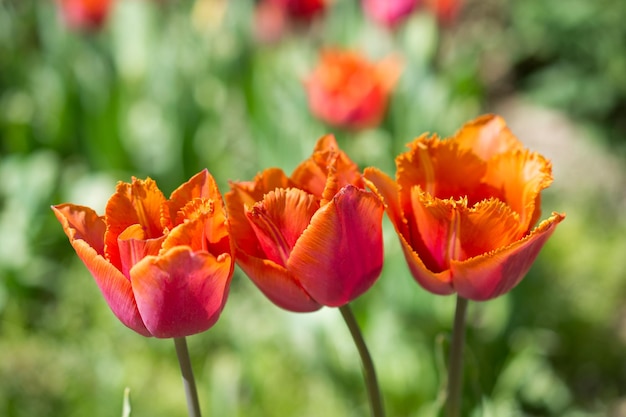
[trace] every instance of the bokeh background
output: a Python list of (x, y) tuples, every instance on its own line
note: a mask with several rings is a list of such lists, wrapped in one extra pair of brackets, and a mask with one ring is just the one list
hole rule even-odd
[[(141, 337), (116, 321), (49, 208), (52, 203), (73, 202), (91, 206), (101, 213), (118, 180), (152, 176), (166, 195), (200, 169), (208, 168), (225, 192), (229, 180), (247, 180), (266, 167), (279, 166), (288, 173), (310, 153), (318, 136), (334, 132), (341, 146), (362, 167), (374, 165), (393, 175), (394, 159), (408, 141), (426, 131), (450, 136), (465, 122), (485, 112), (500, 113), (523, 143), (553, 159), (555, 182), (545, 193), (543, 210), (568, 213), (525, 280), (509, 294), (489, 302), (469, 305), (464, 416), (626, 416), (626, 2), (619, 0), (466, 0), (455, 19), (440, 20), (430, 7), (420, 7), (392, 31), (368, 19), (357, 0), (334, 0), (323, 16), (269, 40), (259, 36), (253, 0), (118, 0), (101, 28), (89, 30), (68, 28), (54, 1), (0, 0), (0, 416), (120, 416), (125, 386), (131, 389), (132, 416), (185, 416), (186, 406), (172, 342)], [(189, 338), (203, 411), (208, 416), (368, 416), (358, 356), (338, 311), (328, 308), (312, 314), (293, 314), (274, 307), (238, 269), (224, 313), (212, 330)], [(377, 367), (389, 417), (435, 417), (440, 409), (454, 298), (430, 295), (412, 281), (390, 223), (385, 219), (386, 262), (380, 281), (353, 305)], [(330, 45), (355, 49), (374, 59), (398, 53), (404, 66), (382, 125), (352, 132), (327, 126), (310, 115), (303, 83), (317, 61), (319, 48)]]

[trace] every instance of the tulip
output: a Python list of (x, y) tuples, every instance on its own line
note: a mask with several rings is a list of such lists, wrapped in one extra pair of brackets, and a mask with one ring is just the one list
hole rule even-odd
[(556, 212), (533, 229), (540, 216), (540, 194), (552, 181), (550, 162), (540, 155), (526, 150), (507, 127), (503, 119), (494, 115), (485, 115), (467, 124), (452, 138), (443, 141), (436, 136), (423, 135), (408, 145), (409, 151), (396, 157), (396, 182), (376, 168), (367, 168), (364, 173), (368, 186), (377, 192), (385, 202), (388, 215), (394, 225), (411, 272), (418, 283), (427, 290), (436, 294), (458, 293), (459, 297), (477, 301), (488, 300), (506, 293), (516, 286), (527, 273), (542, 247), (565, 216)]
[(103, 26), (108, 16), (114, 0), (56, 0), (63, 18), (69, 28), (80, 30), (97, 30)]
[(419, 3), (419, 0), (363, 0), (363, 8), (365, 12), (371, 19), (380, 24), (392, 28), (396, 26), (410, 15)]
[(265, 295), (279, 307), (296, 312), (308, 312), (318, 310), (321, 306), (340, 307), (367, 291), (380, 275), (383, 259), (382, 224), (383, 204), (376, 195), (366, 190), (357, 167), (338, 147), (334, 137), (328, 134), (319, 140), (311, 157), (299, 165), (290, 178), (278, 168), (271, 168), (259, 173), (253, 181), (231, 183), (231, 190), (225, 194), (231, 225), (231, 235), (236, 247), (237, 263)]
[(273, 42), (277, 41), (287, 32), (300, 26), (306, 27), (326, 11), (327, 4), (327, 0), (261, 0), (256, 6), (254, 18), (254, 29), (256, 38), (262, 42)]
[(217, 185), (208, 171), (204, 170), (179, 187), (167, 200), (151, 179), (141, 180), (133, 178), (131, 183), (119, 182), (115, 193), (108, 201), (104, 216), (99, 216), (92, 208), (71, 204), (56, 205), (52, 208), (76, 252), (93, 276), (110, 308), (123, 324), (142, 335), (163, 338), (179, 338), (207, 330), (216, 322), (225, 304), (234, 266), (225, 210)]
[(447, 26), (452, 25), (456, 21), (459, 14), (463, 5), (463, 0), (427, 0), (426, 5), (435, 16), (440, 24), (440, 25)]
[(400, 75), (400, 64), (394, 56), (375, 63), (370, 62), (358, 53), (349, 51), (331, 50), (326, 50), (321, 53), (320, 62), (306, 82), (305, 86), (308, 94), (308, 101), (311, 112), (319, 119), (331, 125), (351, 129), (360, 129), (377, 126), (384, 116), (390, 94)]

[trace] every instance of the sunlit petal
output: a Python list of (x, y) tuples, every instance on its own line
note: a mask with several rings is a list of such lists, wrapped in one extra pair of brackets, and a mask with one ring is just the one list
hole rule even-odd
[(288, 268), (299, 280), (308, 293), (317, 301), (328, 306), (341, 306), (363, 293), (373, 284), (380, 274), (382, 267), (383, 254), (382, 229), (381, 225), (384, 206), (376, 195), (349, 185), (341, 190), (333, 201), (320, 209), (311, 220), (311, 224), (303, 234), (296, 244), (289, 259)]
[(540, 155), (526, 150), (501, 154), (495, 157), (489, 162), (484, 181), (490, 184), (495, 188), (503, 190), (503, 200), (520, 215), (520, 227), (526, 232), (535, 225), (540, 216), (540, 192), (551, 184), (552, 179), (550, 162)]
[(161, 213), (161, 207), (165, 202), (165, 198), (152, 179), (141, 180), (133, 178), (131, 184), (119, 182), (116, 189), (116, 193), (110, 198), (107, 204), (105, 217), (107, 228), (105, 235), (105, 250), (109, 260), (121, 270), (121, 263), (117, 237), (129, 227), (135, 224), (140, 224), (144, 229), (146, 239), (157, 238), (163, 234), (160, 217)]
[(551, 217), (543, 222), (526, 237), (510, 245), (492, 252), (461, 262), (452, 262), (451, 268), (455, 289), (461, 297), (478, 301), (494, 298), (509, 291), (517, 285), (529, 270), (545, 243), (565, 216), (554, 212)]
[(400, 208), (399, 197), (399, 188), (396, 182), (387, 175), (378, 169), (373, 167), (369, 167), (364, 170), (364, 179), (367, 186), (369, 188), (380, 196), (386, 207), (388, 215), (395, 227), (397, 232), (405, 236), (409, 235), (406, 225), (406, 221)]
[(214, 179), (206, 168), (194, 176), (188, 181), (182, 185), (172, 193), (170, 199), (164, 207), (166, 209), (162, 215), (163, 219), (162, 227), (172, 228), (181, 223), (186, 217), (180, 215), (179, 211), (191, 202), (197, 199), (204, 200), (211, 200), (213, 206), (212, 210), (220, 211), (223, 206), (220, 192)]
[(94, 249), (97, 254), (104, 256), (104, 238), (106, 227), (103, 217), (99, 216), (95, 211), (88, 207), (71, 204), (61, 204), (51, 207), (62, 226), (66, 234), (71, 240), (83, 240)]
[(451, 140), (459, 145), (461, 149), (469, 150), (483, 160), (487, 160), (498, 154), (516, 150), (522, 150), (524, 145), (516, 138), (506, 125), (505, 121), (502, 117), (488, 113), (464, 125)]
[(143, 323), (136, 305), (130, 282), (123, 274), (104, 258), (97, 248), (102, 251), (103, 245), (102, 241), (104, 228), (102, 218), (99, 217), (89, 208), (67, 204), (51, 207), (60, 222), (78, 256), (86, 266), (96, 282), (109, 306), (118, 319), (126, 326), (145, 336), (150, 335)]
[(363, 188), (363, 184), (358, 166), (340, 149), (334, 136), (329, 134), (322, 137), (317, 141), (314, 151), (311, 157), (298, 165), (292, 174), (291, 178), (298, 188), (302, 189), (311, 193), (320, 198), (325, 194), (324, 192), (328, 185), (328, 177), (332, 174), (336, 190), (333, 194), (345, 185), (350, 184)]

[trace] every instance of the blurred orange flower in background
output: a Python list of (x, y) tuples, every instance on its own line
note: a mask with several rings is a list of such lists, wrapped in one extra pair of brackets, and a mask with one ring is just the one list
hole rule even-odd
[(505, 293), (515, 287), (528, 271), (542, 247), (565, 216), (556, 212), (532, 230), (540, 215), (541, 191), (551, 184), (551, 163), (540, 155), (526, 150), (498, 116), (486, 115), (467, 124), (452, 138), (445, 140), (432, 136), (423, 135), (408, 145), (411, 150), (396, 157), (396, 182), (376, 168), (367, 168), (364, 174), (369, 186), (382, 196), (386, 204), (388, 214), (399, 236), (405, 256), (414, 277), (425, 289), (437, 294), (457, 293), (461, 297), (478, 301), (490, 299)]
[(225, 304), (234, 267), (234, 263), (225, 210), (218, 188), (212, 176), (205, 169), (174, 191), (167, 201), (152, 179), (140, 180), (133, 178), (132, 183), (118, 183), (116, 193), (109, 199), (104, 216), (99, 216), (91, 208), (72, 204), (63, 204), (52, 207), (73, 247), (93, 276), (109, 306), (122, 323), (142, 335), (163, 338), (187, 336), (207, 330), (216, 322)]
[(102, 27), (106, 21), (110, 10), (113, 5), (114, 0), (55, 0), (58, 6), (62, 17), (69, 28), (80, 30), (96, 30)]
[(315, 311), (323, 305), (333, 307), (343, 306), (369, 289), (381, 273), (383, 261), (382, 218), (384, 210), (383, 204), (375, 194), (366, 190), (357, 166), (339, 149), (334, 137), (328, 134), (319, 140), (311, 157), (299, 165), (289, 178), (278, 168), (266, 169), (251, 182), (231, 182), (231, 190), (225, 194), (231, 225), (231, 236), (235, 243), (237, 263), (264, 294), (279, 307), (292, 311), (305, 312)]
[(330, 125), (353, 129), (359, 129), (376, 126), (381, 122), (386, 110), (390, 94), (400, 75), (401, 70), (399, 60), (395, 57), (390, 57), (374, 64), (357, 52), (329, 49), (321, 52), (320, 61), (318, 65), (305, 83), (310, 110), (317, 117)]

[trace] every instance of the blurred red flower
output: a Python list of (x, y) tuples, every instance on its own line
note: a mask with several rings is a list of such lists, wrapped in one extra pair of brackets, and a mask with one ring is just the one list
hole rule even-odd
[(211, 327), (217, 320), (225, 304), (234, 267), (233, 257), (225, 210), (218, 188), (212, 176), (205, 169), (174, 191), (167, 201), (152, 179), (140, 180), (133, 178), (132, 183), (118, 183), (116, 192), (108, 201), (104, 216), (99, 216), (90, 208), (72, 204), (63, 204), (52, 207), (72, 245), (93, 276), (111, 309), (123, 324), (142, 335), (162, 338), (181, 337), (201, 332)]
[(69, 28), (80, 30), (97, 30), (103, 26), (108, 16), (110, 10), (113, 4), (114, 0), (56, 0), (58, 6), (63, 19)]
[(309, 107), (314, 115), (330, 125), (353, 129), (359, 129), (376, 126), (381, 122), (386, 110), (389, 96), (400, 75), (400, 63), (396, 57), (391, 57), (376, 63), (372, 63), (356, 52), (330, 49), (322, 51), (319, 64), (305, 83), (308, 94)]
[(319, 140), (311, 157), (298, 166), (290, 178), (282, 170), (275, 168), (265, 170), (252, 181), (231, 183), (231, 190), (225, 194), (231, 225), (231, 236), (235, 243), (237, 263), (266, 296), (279, 307), (292, 311), (303, 312), (315, 311), (323, 305), (334, 307), (343, 306), (369, 289), (381, 273), (383, 260), (382, 222), (383, 204), (375, 194), (366, 190), (358, 168), (338, 147), (334, 137), (328, 134)]
[(551, 184), (551, 163), (541, 155), (525, 150), (499, 116), (487, 115), (466, 124), (453, 138), (442, 140), (436, 136), (423, 135), (409, 144), (410, 150), (396, 157), (396, 182), (376, 168), (367, 168), (364, 173), (368, 186), (380, 193), (386, 204), (388, 214), (398, 233), (407, 262), (414, 277), (426, 290), (437, 294), (457, 293), (461, 297), (479, 301), (494, 298), (507, 292), (517, 285), (530, 268), (542, 247), (565, 216), (556, 212), (532, 230), (540, 215), (540, 192)]
[(366, 14), (373, 20), (378, 23), (388, 27), (394, 27), (408, 17), (419, 4), (421, 0), (363, 0), (363, 8)]
[(463, 0), (426, 0), (426, 5), (431, 12), (433, 12), (440, 24), (445, 25), (449, 25), (453, 24), (456, 20), (461, 10), (463, 4)]
[(319, 16), (323, 14), (327, 6), (327, 0), (261, 0), (256, 7), (255, 16), (255, 27), (256, 37), (260, 40), (266, 42), (271, 42), (280, 39), (284, 33), (291, 29), (292, 25), (305, 25), (309, 23)]

